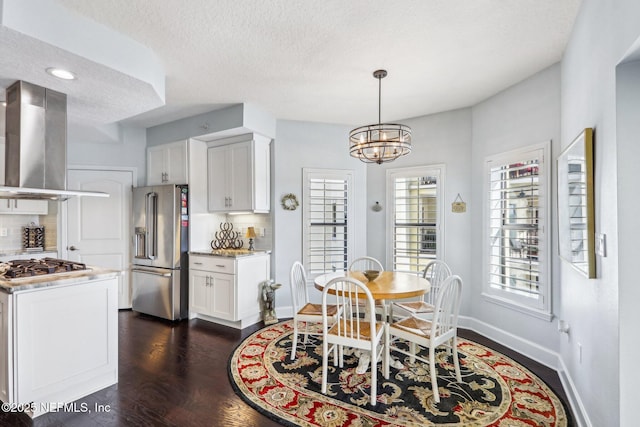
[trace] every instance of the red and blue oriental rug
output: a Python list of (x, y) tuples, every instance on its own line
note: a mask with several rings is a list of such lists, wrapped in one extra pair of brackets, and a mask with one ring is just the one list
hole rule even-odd
[(568, 419), (561, 401), (546, 384), (524, 367), (503, 355), (469, 340), (459, 339), (458, 347), (463, 383), (456, 382), (452, 359), (445, 349), (437, 352), (436, 362), (441, 400), (437, 405), (433, 399), (428, 365), (420, 362), (411, 363), (402, 355), (403, 369), (390, 368), (390, 378), (386, 381), (378, 364), (378, 393), (376, 406), (369, 406), (370, 372), (360, 375), (356, 373), (357, 357), (345, 355), (344, 368), (334, 367), (330, 359), (327, 396), (320, 392), (322, 356), (319, 340), (312, 337), (307, 345), (299, 345), (296, 360), (290, 361), (292, 321), (285, 321), (257, 331), (242, 342), (233, 353), (229, 362), (229, 376), (234, 389), (249, 405), (283, 425), (292, 426), (426, 426), (430, 425), (465, 426), (529, 427), (533, 426), (568, 427)]

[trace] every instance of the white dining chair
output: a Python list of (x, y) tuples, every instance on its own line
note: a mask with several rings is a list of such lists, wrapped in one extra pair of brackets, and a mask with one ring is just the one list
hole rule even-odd
[[(462, 281), (459, 276), (453, 275), (446, 279), (442, 284), (434, 306), (433, 317), (430, 321), (413, 316), (385, 325), (385, 342), (390, 344), (394, 340), (393, 344), (387, 345), (384, 350), (388, 352), (383, 359), (389, 364), (391, 350), (408, 356), (409, 362), (412, 363), (417, 359), (424, 363), (428, 363), (434, 400), (436, 404), (440, 402), (437, 379), (437, 373), (435, 364), (436, 350), (439, 346), (444, 345), (451, 349), (456, 378), (457, 382), (462, 382), (457, 349), (457, 325), (462, 289)], [(398, 339), (415, 344), (428, 350), (428, 359), (417, 355), (415, 351), (405, 349)]]
[(354, 271), (377, 270), (383, 273), (384, 269), (382, 263), (375, 258), (367, 256), (363, 256), (365, 257), (360, 257), (353, 260), (350, 264), (348, 268), (349, 271)]
[[(294, 329), (292, 341), (291, 360), (295, 360), (298, 340), (300, 334), (304, 335), (304, 344), (308, 343), (308, 335), (314, 335), (321, 336), (322, 332), (319, 328), (322, 322), (322, 309), (321, 304), (313, 304), (309, 302), (306, 274), (304, 267), (300, 262), (296, 261), (292, 266), (290, 272), (290, 281), (293, 311), (293, 319)], [(331, 324), (336, 321), (337, 306), (327, 306), (327, 313)], [(316, 324), (318, 329), (314, 331), (309, 331), (309, 325)], [(304, 323), (304, 330), (300, 332), (301, 323)]]
[[(384, 267), (380, 261), (373, 257), (368, 256), (364, 256), (355, 259), (351, 262), (348, 268), (350, 272), (358, 271), (375, 270), (379, 271), (380, 273), (384, 272)], [(375, 312), (380, 315), (382, 320), (386, 320), (387, 318), (388, 309), (385, 301), (377, 301), (375, 307)]]
[(406, 317), (411, 315), (423, 318), (430, 318), (433, 313), (435, 303), (442, 283), (452, 274), (449, 266), (444, 261), (438, 260), (434, 260), (429, 262), (423, 271), (423, 277), (430, 281), (430, 290), (419, 299), (414, 301), (401, 301), (393, 302), (390, 307), (390, 316), (392, 320), (398, 317)]
[[(368, 352), (370, 356), (371, 385), (370, 394), (370, 403), (373, 407), (376, 403), (377, 389), (377, 362), (382, 356), (383, 377), (388, 380), (389, 374), (389, 365), (385, 358), (389, 351), (385, 349), (384, 337), (385, 333), (384, 323), (376, 320), (374, 313), (374, 300), (368, 288), (360, 281), (346, 277), (339, 277), (331, 280), (324, 288), (322, 295), (322, 328), (323, 332), (322, 351), (322, 381), (321, 390), (323, 394), (327, 394), (328, 360), (331, 351), (333, 355), (333, 365), (343, 369), (344, 346)], [(334, 324), (330, 325), (331, 317), (328, 311), (332, 305), (338, 305), (337, 318)]]

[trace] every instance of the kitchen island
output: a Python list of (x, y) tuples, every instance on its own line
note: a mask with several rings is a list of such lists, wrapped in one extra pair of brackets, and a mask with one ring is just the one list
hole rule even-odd
[(84, 270), (13, 279), (0, 279), (0, 398), (4, 411), (24, 412), (33, 418), (48, 411), (75, 411), (90, 410), (81, 405), (75, 406), (72, 402), (118, 382), (118, 311), (117, 304), (119, 271), (90, 267)]

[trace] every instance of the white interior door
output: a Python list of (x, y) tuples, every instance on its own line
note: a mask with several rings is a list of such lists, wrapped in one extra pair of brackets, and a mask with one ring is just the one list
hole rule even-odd
[(98, 191), (108, 193), (109, 198), (87, 197), (74, 197), (65, 202), (67, 210), (66, 221), (67, 238), (66, 249), (66, 258), (93, 266), (121, 270), (119, 289), (119, 308), (131, 308), (130, 271), (130, 232), (132, 189), (134, 177), (132, 171), (120, 170), (97, 170), (69, 169), (68, 174), (68, 186), (69, 190)]

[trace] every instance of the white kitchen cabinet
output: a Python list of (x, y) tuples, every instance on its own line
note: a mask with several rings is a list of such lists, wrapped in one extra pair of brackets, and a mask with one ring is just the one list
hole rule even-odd
[(243, 212), (268, 213), (270, 209), (270, 139), (257, 135), (252, 135), (250, 140), (212, 146), (208, 150), (208, 207), (210, 212)]
[(193, 270), (191, 273), (191, 284), (190, 291), (192, 304), (190, 309), (194, 312), (222, 319), (233, 321), (235, 316), (233, 296), (234, 276), (232, 275), (205, 271)]
[(147, 185), (176, 184), (188, 184), (188, 140), (180, 141), (151, 147), (147, 148)]
[(261, 295), (261, 282), (270, 279), (270, 253), (263, 252), (250, 255), (235, 257), (225, 257), (190, 254), (189, 272), (190, 294), (189, 314), (191, 318), (197, 317), (234, 327), (243, 328), (260, 320)]
[(0, 214), (14, 214), (37, 215), (48, 215), (48, 200), (37, 200), (15, 199), (0, 199)]
[[(0, 349), (5, 349), (9, 348), (10, 337), (9, 330), (9, 313), (10, 309), (9, 304), (9, 298), (8, 293), (0, 292)], [(8, 351), (0, 351), (0, 400), (3, 402), (10, 402), (13, 396), (11, 395), (9, 385), (9, 359), (10, 355)]]
[(96, 391), (118, 382), (118, 335), (117, 278), (109, 272), (84, 279), (69, 279), (68, 283), (8, 293), (0, 291), (0, 400), (6, 403), (31, 408), (30, 415), (35, 416), (56, 409), (53, 403), (63, 404), (72, 402)]

